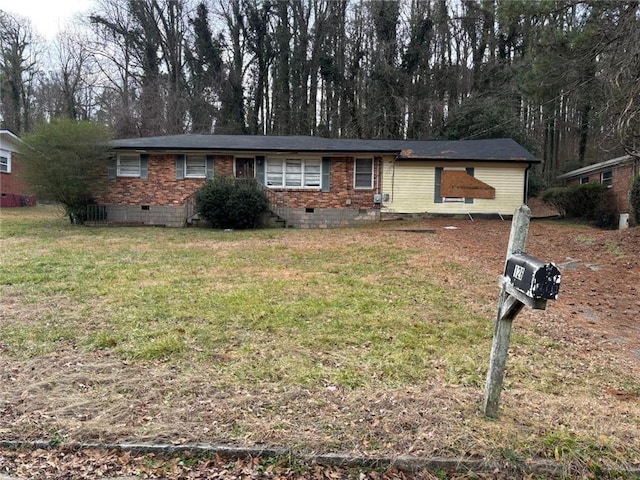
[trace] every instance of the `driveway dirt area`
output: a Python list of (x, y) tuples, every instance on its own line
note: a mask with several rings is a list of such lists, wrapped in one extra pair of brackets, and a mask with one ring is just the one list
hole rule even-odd
[[(569, 229), (566, 222), (555, 219), (533, 217), (529, 231), (527, 253), (542, 260), (555, 263), (563, 273), (558, 301), (549, 301), (544, 328), (556, 328), (548, 333), (553, 337), (585, 349), (586, 354), (593, 345), (602, 346), (626, 361), (629, 369), (640, 373), (640, 227), (621, 230), (601, 230), (588, 225), (573, 225)], [(442, 245), (443, 258), (455, 256), (457, 260), (485, 272), (492, 272), (499, 278), (502, 266), (498, 259), (504, 259), (511, 226), (511, 221), (463, 220), (432, 219), (426, 224), (438, 233), (429, 239)], [(534, 319), (534, 313), (524, 311)], [(446, 248), (454, 244), (456, 249)], [(492, 288), (489, 284), (480, 288)]]

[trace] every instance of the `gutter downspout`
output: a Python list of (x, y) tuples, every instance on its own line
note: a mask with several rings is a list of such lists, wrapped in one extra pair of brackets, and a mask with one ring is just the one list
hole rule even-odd
[(528, 165), (526, 169), (525, 168), (524, 183), (524, 195), (523, 202), (526, 206), (526, 203), (527, 205), (529, 185), (528, 187), (529, 179), (529, 172), (532, 167), (532, 163), (528, 163)]
[(394, 201), (395, 181), (395, 172), (396, 162), (398, 158), (398, 155), (395, 155), (392, 162), (392, 173), (391, 192), (390, 201), (392, 202)]

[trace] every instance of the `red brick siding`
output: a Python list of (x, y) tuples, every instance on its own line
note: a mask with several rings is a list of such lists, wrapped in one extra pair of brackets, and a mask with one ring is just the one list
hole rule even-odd
[(175, 155), (169, 154), (158, 155), (150, 154), (148, 160), (148, 179), (120, 177), (108, 181), (109, 186), (107, 192), (98, 198), (99, 203), (119, 205), (182, 205), (185, 199), (205, 184), (206, 179), (190, 179), (176, 180)]
[(372, 189), (354, 189), (354, 167), (355, 163), (353, 157), (334, 157), (331, 162), (330, 185), (330, 192), (322, 192), (318, 190), (294, 189), (272, 189), (288, 197), (288, 207), (293, 208), (341, 208), (356, 209), (373, 207), (373, 195), (380, 180), (379, 176), (382, 162), (379, 158), (374, 163), (374, 180)]
[[(191, 195), (205, 183), (205, 179), (192, 179), (176, 180), (175, 155), (171, 154), (156, 155), (151, 153), (148, 160), (148, 179), (119, 177), (109, 181), (109, 190), (98, 198), (99, 203), (118, 205), (181, 205), (187, 197)], [(330, 192), (322, 192), (318, 190), (294, 189), (274, 189), (287, 199), (287, 206), (291, 208), (343, 208), (356, 209), (373, 207), (373, 195), (380, 181), (381, 159), (374, 161), (374, 189), (354, 189), (354, 161), (352, 157), (340, 157), (332, 159), (331, 168), (331, 185)], [(234, 172), (233, 156), (215, 156), (214, 161), (214, 171), (216, 175), (232, 176)]]
[(633, 182), (633, 172), (632, 163), (615, 168), (613, 172), (612, 187), (619, 213), (629, 213), (630, 211), (629, 192)]
[(18, 154), (12, 151), (11, 158), (11, 173), (4, 172), (0, 172), (0, 187), (1, 193), (8, 194), (26, 194), (27, 190), (23, 181), (19, 177), (21, 170)]
[(27, 187), (20, 177), (21, 167), (18, 154), (12, 151), (11, 158), (11, 173), (0, 172), (0, 206), (5, 207), (32, 205), (36, 205), (36, 200), (34, 196), (30, 194)]
[(222, 175), (232, 177), (234, 174), (234, 156), (215, 156), (214, 159), (214, 170), (216, 175)]
[(601, 183), (601, 172), (612, 170), (612, 182), (611, 189), (616, 201), (618, 211), (622, 213), (629, 213), (630, 207), (628, 194), (631, 188), (633, 181), (633, 164), (630, 163), (590, 173), (577, 178), (572, 178), (567, 181), (568, 186), (580, 183), (580, 179), (588, 176), (590, 183)]

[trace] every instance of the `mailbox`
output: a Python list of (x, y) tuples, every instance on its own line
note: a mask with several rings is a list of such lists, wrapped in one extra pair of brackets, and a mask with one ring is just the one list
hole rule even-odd
[(527, 296), (534, 299), (557, 299), (561, 280), (561, 272), (555, 264), (551, 263), (546, 263), (527, 254), (522, 253), (512, 255), (507, 259), (505, 271), (505, 276), (508, 282), (512, 284), (514, 288), (523, 293)]

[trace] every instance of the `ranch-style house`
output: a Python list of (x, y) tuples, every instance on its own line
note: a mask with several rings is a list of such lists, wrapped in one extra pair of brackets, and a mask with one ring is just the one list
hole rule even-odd
[(359, 140), (323, 138), (304, 136), (201, 135), (187, 134), (116, 140), (112, 142), (113, 155), (108, 166), (108, 189), (96, 199), (109, 222), (173, 226), (185, 226), (197, 219), (194, 208), (194, 193), (215, 175), (224, 175), (239, 179), (254, 178), (262, 185), (269, 199), (273, 216), (287, 226), (312, 228), (333, 227), (380, 220), (389, 217), (453, 214), (461, 215), (490, 214), (510, 215), (526, 200), (529, 169), (540, 161), (512, 139), (448, 141)]

